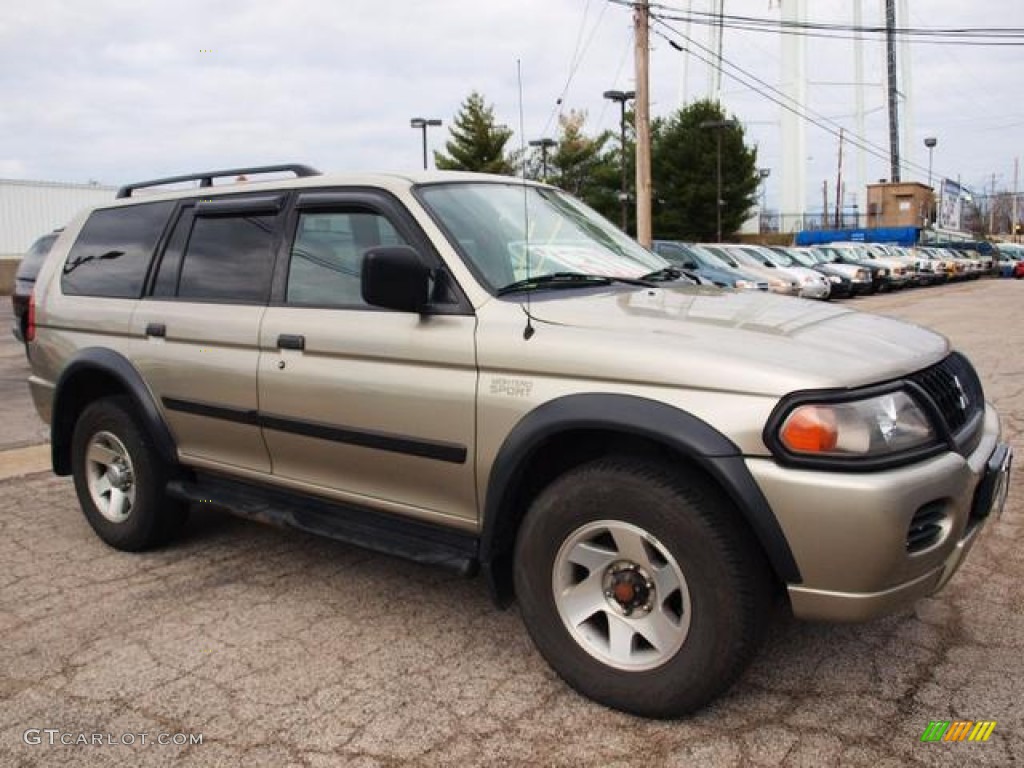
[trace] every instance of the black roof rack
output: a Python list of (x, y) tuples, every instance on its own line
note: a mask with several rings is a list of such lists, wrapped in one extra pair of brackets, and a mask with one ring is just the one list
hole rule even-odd
[(131, 197), (134, 190), (188, 181), (200, 181), (200, 187), (213, 187), (213, 178), (277, 172), (293, 172), (297, 178), (321, 175), (320, 171), (307, 165), (299, 164), (285, 164), (265, 166), (219, 170), (193, 174), (149, 180), (122, 186), (117, 190), (116, 199)]

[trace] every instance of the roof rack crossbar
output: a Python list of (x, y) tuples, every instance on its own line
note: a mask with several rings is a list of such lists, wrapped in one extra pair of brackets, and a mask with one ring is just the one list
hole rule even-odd
[(131, 197), (134, 190), (188, 181), (199, 181), (201, 188), (212, 187), (214, 178), (278, 172), (293, 172), (297, 178), (321, 175), (320, 171), (307, 165), (301, 164), (274, 165), (220, 170), (149, 180), (121, 186), (116, 193), (116, 199)]

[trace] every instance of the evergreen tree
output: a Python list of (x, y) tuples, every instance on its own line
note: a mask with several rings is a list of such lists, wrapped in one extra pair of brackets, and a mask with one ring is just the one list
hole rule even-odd
[[(607, 130), (593, 137), (585, 133), (586, 112), (571, 111), (559, 117), (559, 134), (555, 147), (549, 149), (547, 155), (547, 181), (577, 197), (595, 210), (616, 223), (620, 222), (620, 150), (616, 135)], [(544, 179), (542, 151), (536, 148), (527, 159), (527, 176), (537, 180)], [(631, 135), (627, 133), (627, 159), (628, 171), (631, 187), (633, 142)]]
[(516, 154), (506, 154), (505, 148), (513, 132), (506, 127), (495, 125), (493, 109), (478, 92), (473, 91), (463, 103), (450, 128), (451, 139), (445, 145), (446, 153), (434, 151), (435, 167), (444, 170), (458, 170), (510, 175), (516, 175)]
[(617, 151), (607, 147), (612, 134), (606, 131), (592, 137), (585, 133), (584, 126), (586, 119), (586, 112), (571, 111), (559, 117), (560, 133), (557, 145), (549, 155), (549, 182), (567, 191), (606, 215), (616, 210), (618, 205), (618, 178)]
[(721, 138), (722, 238), (738, 231), (755, 204), (759, 180), (756, 168), (756, 148), (746, 147), (742, 126), (737, 122), (731, 127), (701, 127), (705, 124), (724, 121), (726, 117), (718, 102), (697, 101), (666, 119), (657, 119), (652, 127), (652, 174), (655, 193), (654, 231), (657, 238), (710, 241), (717, 238), (717, 170), (718, 142)]

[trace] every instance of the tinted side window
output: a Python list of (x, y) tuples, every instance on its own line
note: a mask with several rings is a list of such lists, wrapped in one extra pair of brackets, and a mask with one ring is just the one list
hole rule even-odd
[(174, 206), (173, 202), (160, 202), (94, 211), (88, 219), (71, 250), (63, 268), (62, 289), (64, 294), (127, 298), (139, 298), (151, 257)]
[(273, 267), (274, 215), (234, 215), (236, 216), (196, 217), (185, 252), (179, 280), (178, 296), (185, 299), (251, 303), (266, 302), (269, 296)]
[(23, 257), (16, 272), (16, 280), (35, 280), (45, 260), (58, 236), (58, 233), (51, 233), (37, 239)]
[(407, 245), (406, 241), (385, 217), (378, 213), (365, 211), (342, 212), (304, 212), (300, 214), (290, 258), (286, 300), (290, 304), (320, 306), (365, 306), (361, 293), (362, 259), (367, 249), (380, 246)]
[(162, 256), (152, 290), (152, 295), (156, 297), (172, 297), (177, 294), (179, 273), (183, 254), (193, 223), (193, 208), (189, 206), (183, 208), (175, 224)]

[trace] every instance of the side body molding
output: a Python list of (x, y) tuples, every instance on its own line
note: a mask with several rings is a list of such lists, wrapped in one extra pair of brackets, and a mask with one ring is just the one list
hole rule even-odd
[(501, 603), (508, 601), (510, 586), (508, 582), (515, 531), (521, 511), (512, 508), (515, 492), (532, 457), (545, 441), (559, 433), (577, 430), (605, 430), (650, 439), (688, 458), (718, 482), (750, 526), (780, 580), (792, 584), (801, 582), (800, 573), (781, 528), (767, 501), (747, 469), (738, 446), (705, 422), (686, 412), (660, 402), (634, 396), (610, 394), (582, 394), (562, 397), (541, 405), (521, 420), (507, 437), (491, 469), (486, 495), (480, 547), (481, 564), (493, 596)]
[(125, 393), (132, 399), (149, 437), (164, 460), (172, 465), (177, 462), (177, 452), (174, 440), (141, 376), (128, 359), (111, 349), (92, 347), (81, 350), (72, 357), (62, 372), (56, 384), (51, 422), (51, 453), (54, 472), (59, 475), (71, 474), (71, 443), (77, 414), (83, 404), (99, 394)]

